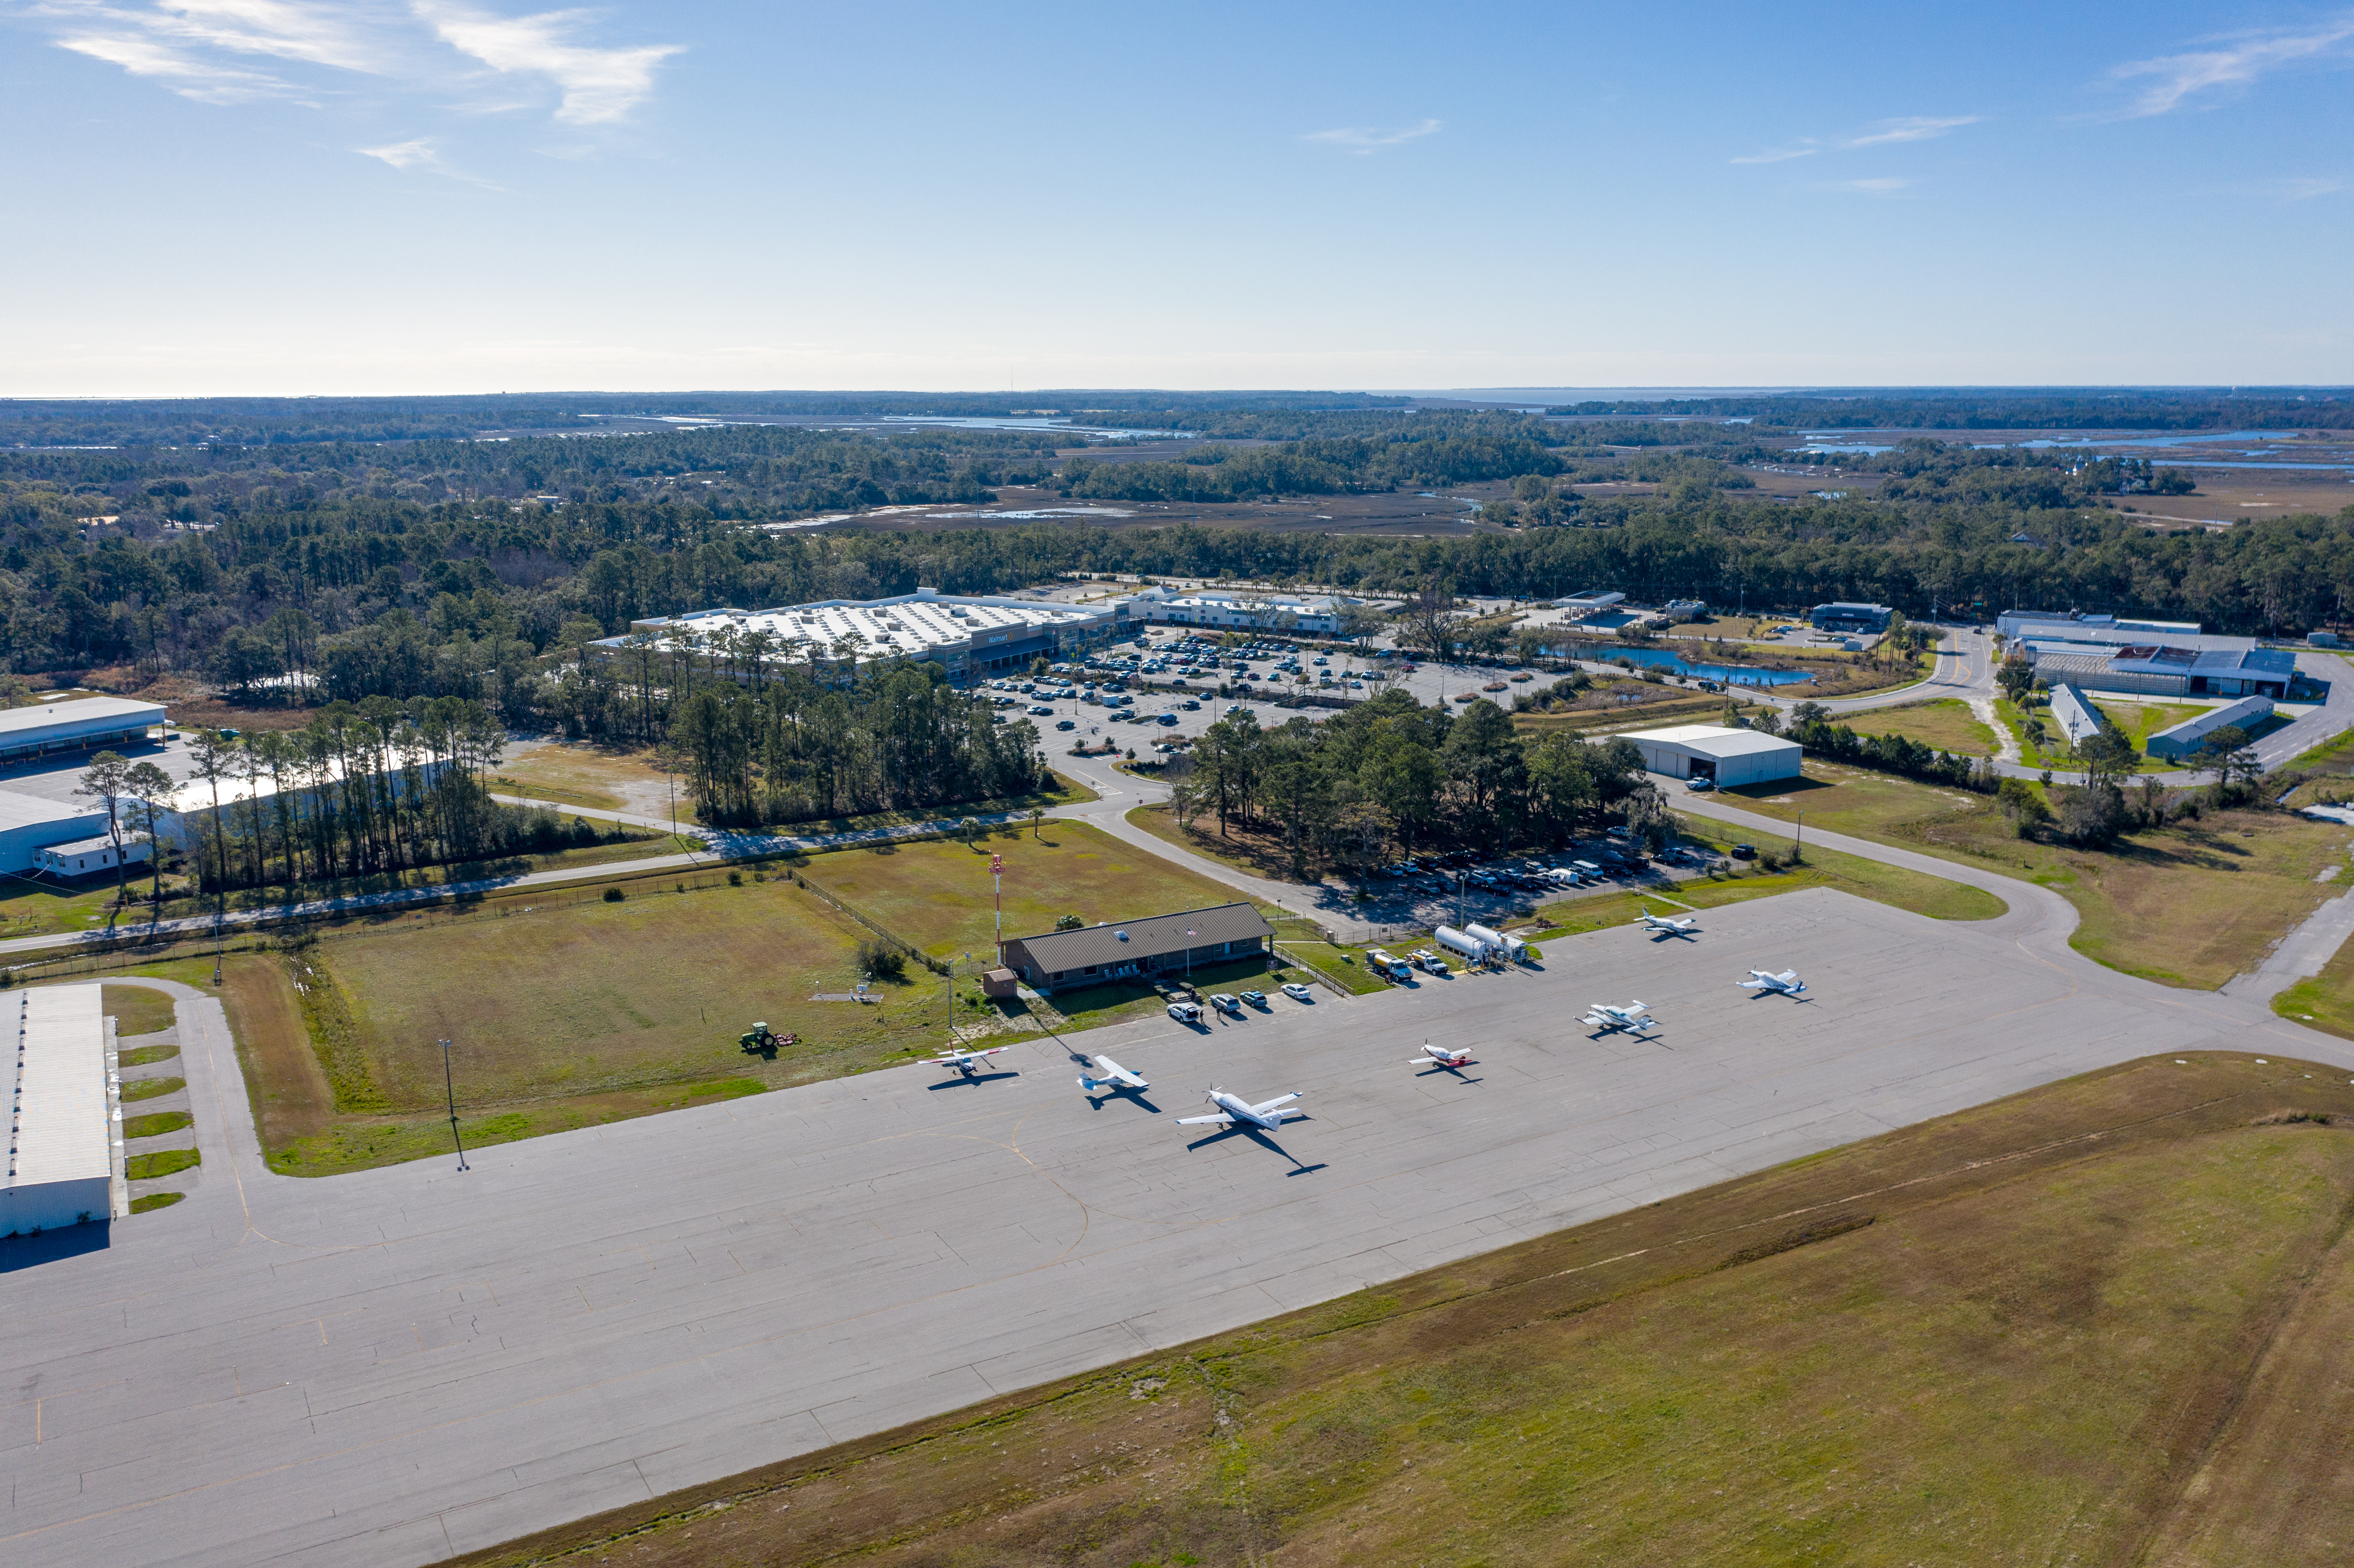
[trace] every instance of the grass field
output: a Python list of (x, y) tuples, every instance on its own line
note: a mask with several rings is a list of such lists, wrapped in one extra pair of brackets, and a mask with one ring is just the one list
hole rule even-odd
[(1856, 713), (1838, 720), (1860, 734), (1901, 736), (1955, 755), (1971, 757), (1994, 756), (1997, 750), (1994, 732), (1975, 715), (1967, 703), (1959, 699), (1945, 699)]
[[(1288, 853), (1278, 835), (1230, 818), (1226, 833), (1221, 835), (1214, 812), (1196, 815), (1181, 830), (1169, 805), (1164, 803), (1136, 807), (1126, 813), (1126, 821), (1179, 848), (1256, 876), (1282, 881), (1295, 881)], [(1320, 856), (1310, 853), (1307, 857), (1308, 874), (1314, 876), (1325, 868)]]
[(2138, 1061), (1384, 1285), (1288, 1316), (602, 1516), (458, 1561), (673, 1568), (716, 1563), (1202, 1564), (1844, 1564), (2154, 1563), (2315, 1568), (2344, 1562), (2354, 1533), (2354, 1471), (2342, 1459), (2354, 1389), (2338, 1369), (2354, 1315), (2354, 1089), (2327, 1069), (2233, 1054)]
[(2327, 865), (2343, 863), (2352, 832), (2342, 826), (2273, 812), (2212, 811), (2198, 821), (2133, 833), (2107, 853), (2016, 839), (1987, 797), (1809, 760), (1803, 779), (1727, 790), (1721, 798), (1736, 808), (1790, 821), (1803, 810), (1806, 824), (1919, 851), (2050, 886), (2068, 899), (2083, 916), (2072, 943), (2079, 951), (2121, 971), (2182, 987), (2210, 989), (2258, 966), (2271, 947), (2335, 890), (2314, 878)]
[[(101, 1008), (104, 1013), (116, 1019), (118, 1042), (175, 1027), (175, 1018), (173, 998), (153, 989), (140, 986), (106, 984), (101, 986)], [(122, 1059), (125, 1065), (131, 1065), (127, 1052)]]
[(176, 1075), (132, 1081), (122, 1085), (119, 1097), (122, 1102), (127, 1103), (155, 1097), (178, 1091), (186, 1086), (185, 1080)]
[[(601, 886), (507, 893), (479, 901), (325, 926), (291, 948), (228, 953), (221, 990), (270, 1164), (289, 1174), (325, 1174), (440, 1154), (450, 1147), (439, 1039), (451, 1039), (461, 1134), (470, 1147), (546, 1134), (891, 1065), (943, 1044), (952, 1022), (948, 982), (912, 962), (903, 980), (877, 982), (878, 1005), (811, 1001), (813, 994), (852, 992), (862, 973), (855, 952), (871, 932), (770, 865), (695, 873), (617, 879), (624, 899), (608, 904)], [(944, 955), (993, 956), (989, 853), (1005, 855), (1007, 935), (1046, 929), (1066, 910), (1097, 920), (1230, 901), (1230, 890), (1176, 870), (1077, 823), (981, 841), (896, 844), (795, 858), (799, 871), (911, 942)], [(801, 1041), (769, 1061), (742, 1052), (737, 1039), (757, 1019)], [(143, 964), (135, 971), (210, 988), (211, 957)], [(1139, 996), (1079, 997), (1075, 1022), (1124, 1016)]]
[(123, 1049), (119, 1054), (118, 1060), (120, 1066), (126, 1068), (149, 1065), (177, 1056), (181, 1053), (177, 1044), (163, 1044)]
[(1066, 913), (1090, 925), (1235, 902), (1235, 890), (1167, 863), (1083, 823), (1049, 820), (1035, 838), (1027, 825), (1009, 826), (974, 841), (934, 841), (822, 853), (791, 863), (808, 878), (929, 954), (947, 959), (970, 952), (977, 962), (992, 956), (996, 926), (991, 856), (1002, 855), (1003, 933), (1009, 938), (1049, 930)]
[(131, 1181), (148, 1181), (169, 1176), (200, 1164), (198, 1150), (188, 1149), (163, 1150), (153, 1153), (130, 1155), (125, 1161), (126, 1178)]

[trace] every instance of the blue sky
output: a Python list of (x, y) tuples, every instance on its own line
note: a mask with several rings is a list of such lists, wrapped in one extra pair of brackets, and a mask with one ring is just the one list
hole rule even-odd
[(0, 0), (0, 175), (10, 217), (0, 395), (456, 392), (592, 387), (1486, 387), (1828, 384), (2340, 383), (2354, 381), (2354, 8), (2251, 5), (1180, 7), (627, 4), (549, 11), (493, 0)]

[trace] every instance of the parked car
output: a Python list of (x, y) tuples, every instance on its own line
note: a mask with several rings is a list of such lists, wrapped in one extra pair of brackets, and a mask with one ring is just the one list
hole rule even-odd
[(1747, 843), (1736, 843), (1731, 847), (1730, 853), (1733, 859), (1744, 861), (1755, 859), (1757, 853), (1755, 846)]
[(1717, 787), (1712, 779), (1702, 776), (1695, 776), (1687, 779), (1685, 786), (1690, 792), (1706, 792), (1713, 789)]
[(1059, 731), (1069, 731), (1076, 728), (1076, 720), (1065, 719), (1057, 722), (1055, 727)]
[(1209, 1000), (1212, 1005), (1220, 1012), (1238, 1015), (1241, 1011), (1239, 1002), (1234, 995), (1227, 993), (1213, 993)]
[(1285, 982), (1279, 988), (1285, 995), (1298, 1001), (1308, 1002), (1312, 1001), (1312, 991), (1309, 986), (1297, 982)]
[(1264, 993), (1256, 990), (1245, 990), (1239, 993), (1240, 999), (1243, 1002), (1252, 1007), (1264, 1010), (1269, 1005)]
[(1186, 1001), (1172, 1001), (1167, 1008), (1168, 1014), (1174, 1020), (1182, 1023), (1197, 1024), (1202, 1022), (1202, 1010), (1198, 1004)]

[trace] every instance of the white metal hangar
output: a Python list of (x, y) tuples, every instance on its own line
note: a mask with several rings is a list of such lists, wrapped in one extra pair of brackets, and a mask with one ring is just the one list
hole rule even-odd
[(1711, 726), (1684, 726), (1625, 735), (1641, 751), (1648, 770), (1677, 778), (1705, 778), (1728, 787), (1799, 777), (1802, 753), (1798, 743), (1752, 729)]
[(27, 989), (0, 1003), (0, 1019), (16, 1027), (0, 1030), (13, 1094), (5, 1183), (0, 1185), (0, 1237), (127, 1215), (127, 1184), (122, 1181), (120, 1108), (110, 1061), (110, 1039), (98, 983)]

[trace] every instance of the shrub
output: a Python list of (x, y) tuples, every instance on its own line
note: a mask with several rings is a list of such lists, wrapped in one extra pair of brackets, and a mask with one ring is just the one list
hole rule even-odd
[(622, 889), (617, 886), (610, 886), (603, 891), (602, 897), (605, 902), (615, 903), (623, 901), (625, 895)]
[(876, 979), (896, 980), (905, 978), (906, 961), (904, 955), (892, 946), (878, 939), (872, 939), (861, 944), (857, 951), (857, 959), (864, 969)]
[(1082, 918), (1075, 914), (1066, 914), (1057, 918), (1055, 927), (1055, 931), (1066, 931), (1082, 928), (1085, 924)]
[(740, 886), (744, 884), (741, 871), (731, 869), (726, 875), (727, 884), (731, 886)]

